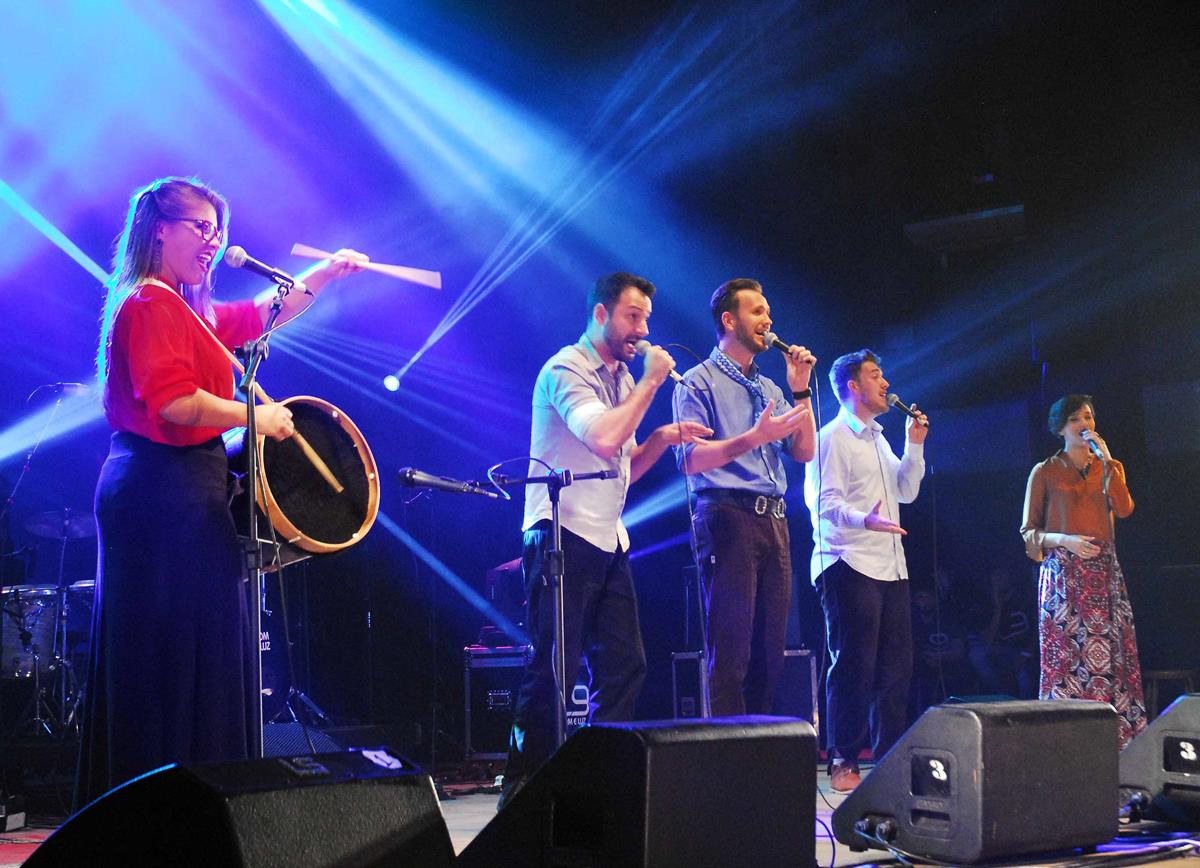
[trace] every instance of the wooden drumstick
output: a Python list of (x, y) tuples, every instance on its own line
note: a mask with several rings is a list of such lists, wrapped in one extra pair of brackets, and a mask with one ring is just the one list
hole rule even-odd
[[(386, 275), (441, 290), (442, 286), (442, 280), (440, 272), (404, 266), (392, 265), (368, 261), (356, 263), (365, 269), (375, 271)], [(296, 242), (291, 249), (292, 255), (315, 259), (333, 259), (336, 254)]]
[[(345, 489), (321, 457), (297, 429), (288, 437), (294, 441), (313, 466), (332, 489), (340, 495)], [(254, 386), (256, 394), (264, 404), (275, 403), (255, 381)]]

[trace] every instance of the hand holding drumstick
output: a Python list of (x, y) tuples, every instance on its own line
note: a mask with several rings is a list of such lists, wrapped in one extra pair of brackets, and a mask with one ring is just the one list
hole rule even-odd
[[(442, 289), (442, 280), (439, 272), (416, 268), (372, 262), (364, 258), (363, 260), (356, 260), (353, 264), (359, 268), (373, 271), (393, 277), (437, 289)], [(292, 255), (315, 259), (326, 259), (337, 261), (336, 254), (296, 242), (291, 249)]]

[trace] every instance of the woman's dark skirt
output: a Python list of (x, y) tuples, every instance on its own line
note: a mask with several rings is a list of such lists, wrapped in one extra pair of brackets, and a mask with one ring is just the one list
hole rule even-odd
[(117, 432), (100, 475), (94, 504), (99, 528), (99, 563), (75, 809), (131, 778), (167, 764), (245, 758), (248, 750), (249, 635), (241, 553), (226, 497), (227, 461), (220, 438), (195, 447), (175, 447), (152, 442), (133, 434)]

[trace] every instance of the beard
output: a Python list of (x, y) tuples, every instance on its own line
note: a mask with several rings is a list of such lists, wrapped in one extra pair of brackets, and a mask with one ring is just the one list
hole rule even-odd
[(739, 322), (735, 327), (734, 335), (738, 343), (747, 350), (754, 354), (759, 354), (766, 351), (767, 347), (765, 341), (753, 330)]
[(637, 341), (636, 336), (619, 332), (612, 327), (611, 321), (605, 325), (604, 338), (605, 345), (614, 358), (624, 361), (630, 361), (636, 353), (634, 346)]

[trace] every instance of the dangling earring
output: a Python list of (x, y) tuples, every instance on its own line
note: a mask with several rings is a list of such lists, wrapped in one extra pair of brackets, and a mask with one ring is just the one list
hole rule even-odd
[(151, 264), (151, 271), (153, 276), (157, 276), (161, 272), (162, 260), (162, 238), (156, 238), (154, 242)]

